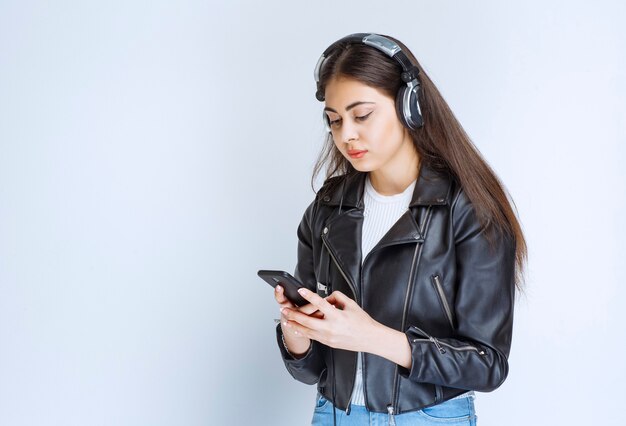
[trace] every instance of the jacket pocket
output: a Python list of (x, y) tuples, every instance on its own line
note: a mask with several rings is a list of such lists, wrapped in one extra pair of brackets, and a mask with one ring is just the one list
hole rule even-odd
[(444, 292), (443, 287), (441, 283), (441, 277), (438, 275), (431, 275), (431, 282), (437, 295), (443, 310), (448, 320), (450, 326), (453, 331), (455, 328), (454, 323), (454, 319), (453, 314)]

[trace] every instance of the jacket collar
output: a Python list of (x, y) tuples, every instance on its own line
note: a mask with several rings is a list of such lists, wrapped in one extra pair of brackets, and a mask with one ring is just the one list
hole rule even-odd
[[(418, 177), (409, 207), (423, 205), (443, 205), (451, 203), (449, 199), (450, 195), (451, 179), (449, 175), (444, 173), (438, 172), (427, 165), (421, 165)], [(350, 175), (346, 175), (343, 182), (338, 184), (333, 192), (323, 197), (320, 202), (327, 205), (342, 205), (342, 207), (352, 207), (363, 208), (363, 195), (366, 176), (366, 172), (356, 172)]]

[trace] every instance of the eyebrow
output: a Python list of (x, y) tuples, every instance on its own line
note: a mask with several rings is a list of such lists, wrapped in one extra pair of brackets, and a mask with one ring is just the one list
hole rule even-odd
[[(362, 101), (358, 101), (351, 104), (346, 107), (346, 111), (348, 111), (355, 107), (359, 105), (366, 104), (375, 104), (375, 102), (368, 102)], [(338, 112), (332, 108), (328, 107), (326, 107), (325, 106), (324, 111), (330, 111), (336, 113)]]

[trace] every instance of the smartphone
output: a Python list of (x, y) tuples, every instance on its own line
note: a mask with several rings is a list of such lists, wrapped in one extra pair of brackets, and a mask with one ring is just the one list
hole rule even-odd
[(278, 283), (283, 287), (285, 296), (290, 302), (299, 307), (310, 303), (300, 295), (297, 290), (300, 288), (304, 287), (300, 281), (287, 272), (275, 270), (259, 270), (257, 273), (262, 279), (275, 288)]

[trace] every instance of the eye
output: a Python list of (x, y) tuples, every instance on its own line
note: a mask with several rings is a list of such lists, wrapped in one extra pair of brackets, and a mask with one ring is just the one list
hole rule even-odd
[(371, 115), (373, 111), (365, 115), (361, 116), (354, 117), (358, 121), (363, 121), (367, 120), (367, 118)]
[(341, 121), (341, 119), (331, 120), (329, 118), (329, 126), (333, 127), (337, 127), (335, 126), (338, 125)]
[[(327, 116), (329, 126), (333, 128), (335, 128), (339, 126), (342, 120), (343, 119), (339, 118), (332, 120)], [(358, 116), (354, 117), (355, 120), (361, 122), (367, 120), (372, 113), (374, 111), (372, 111), (362, 116)]]

